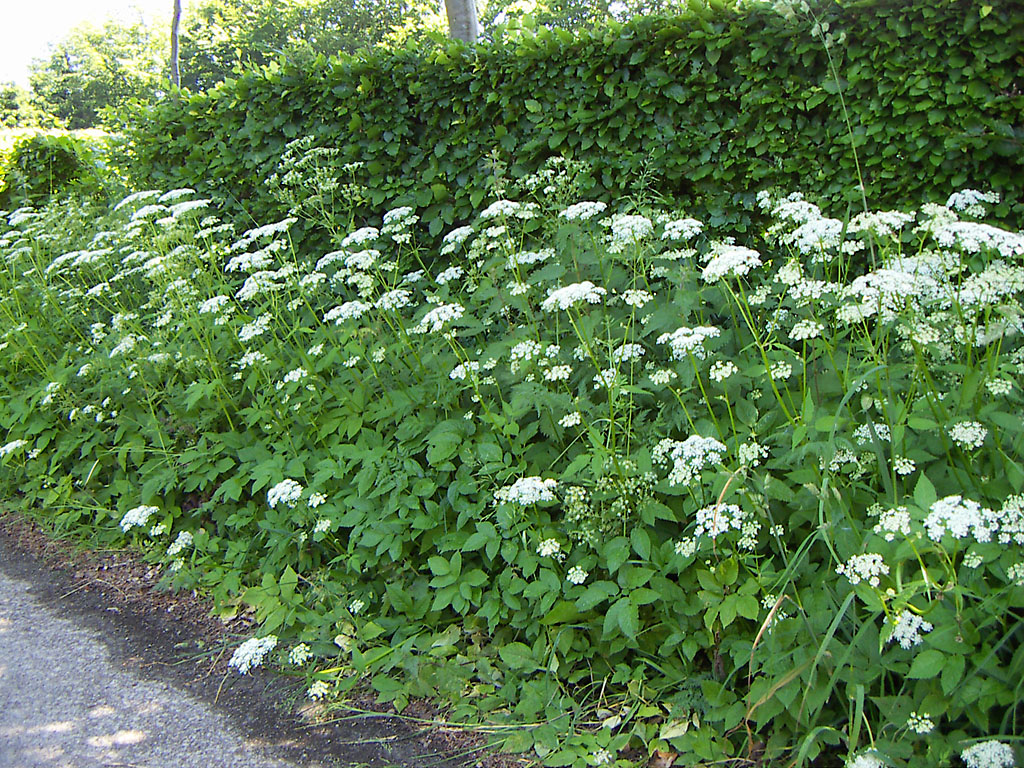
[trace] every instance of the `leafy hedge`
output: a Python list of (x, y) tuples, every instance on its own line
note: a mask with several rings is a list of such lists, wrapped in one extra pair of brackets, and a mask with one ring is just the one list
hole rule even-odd
[(80, 191), (97, 192), (110, 178), (106, 156), (110, 147), (110, 136), (99, 131), (65, 132), (61, 131), (13, 130), (0, 137), (0, 208), (15, 208), (21, 205), (39, 205), (74, 188)]
[[(1024, 19), (1016, 0), (890, 1), (826, 4), (815, 17), (757, 7), (742, 10), (694, 2), (686, 15), (645, 19), (580, 37), (543, 30), (514, 44), (345, 58), (304, 71), (286, 63), (238, 77), (203, 95), (173, 95), (130, 125), (136, 160), (132, 167), (141, 185), (190, 186), (233, 202), (257, 221), (284, 213), (266, 185), (289, 141), (309, 136), (315, 146), (337, 148), (336, 173), (364, 187), (366, 195), (353, 201), (359, 217), (367, 217), (385, 203), (417, 205), (434, 234), (467, 217), (495, 186), (494, 161), (518, 176), (537, 170), (549, 155), (562, 155), (586, 162), (610, 197), (630, 191), (642, 176), (648, 187), (703, 210), (747, 221), (756, 188), (812, 186), (833, 204), (861, 198), (849, 180), (858, 178), (844, 104), (871, 205), (920, 204), (933, 192), (984, 182), (1010, 200), (1021, 200), (1024, 93)], [(1000, 220), (1012, 215), (1009, 202), (993, 211)]]

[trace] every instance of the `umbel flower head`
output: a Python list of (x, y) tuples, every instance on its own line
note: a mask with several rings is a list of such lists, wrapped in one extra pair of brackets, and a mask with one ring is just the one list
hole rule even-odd
[(266, 655), (277, 645), (278, 639), (274, 634), (261, 638), (251, 638), (240, 645), (233, 654), (228, 666), (235, 668), (242, 674), (247, 674), (251, 669), (261, 665)]

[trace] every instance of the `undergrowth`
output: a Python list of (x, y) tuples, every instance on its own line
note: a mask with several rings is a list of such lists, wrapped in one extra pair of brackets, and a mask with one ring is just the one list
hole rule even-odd
[(335, 233), (335, 250), (311, 254), (290, 247), (291, 218), (237, 233), (189, 190), (136, 192), (108, 211), (69, 199), (5, 215), (0, 245), (2, 491), (9, 503), (41, 511), (58, 530), (92, 532), (102, 543), (135, 545), (166, 569), (166, 584), (209, 592), (224, 616), (251, 609), (262, 628), (232, 659), (240, 673), (271, 659), (308, 682), (308, 695), (333, 707), (361, 680), (400, 712), (417, 695), (447, 702), (447, 721), (500, 732), (506, 746), (551, 765), (713, 764), (1010, 765), (1021, 734), (1024, 669), (1024, 480), (1020, 386), (1024, 236), (979, 223), (992, 196), (966, 191), (915, 212), (878, 211), (832, 220), (801, 195), (764, 192), (757, 198), (773, 224), (741, 245), (661, 200), (586, 201), (582, 168), (556, 163), (448, 233), (437, 251), (419, 244), (427, 225), (407, 206), (356, 227), (338, 227), (334, 205), (297, 205), (296, 213)]

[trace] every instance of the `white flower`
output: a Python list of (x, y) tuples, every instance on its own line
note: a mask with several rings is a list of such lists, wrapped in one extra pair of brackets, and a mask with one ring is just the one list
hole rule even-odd
[(652, 383), (658, 386), (665, 386), (678, 377), (675, 371), (668, 369), (659, 369), (650, 373), (648, 377)]
[(347, 235), (341, 242), (341, 247), (344, 249), (354, 245), (360, 245), (377, 240), (380, 233), (375, 227), (363, 227)]
[(579, 282), (551, 291), (541, 305), (541, 309), (549, 313), (558, 309), (566, 310), (583, 302), (594, 304), (600, 303), (601, 297), (607, 293), (604, 288), (596, 286), (590, 281)]
[(658, 344), (669, 344), (673, 360), (686, 360), (689, 354), (693, 354), (698, 359), (704, 359), (707, 353), (703, 346), (706, 340), (720, 336), (719, 328), (706, 326), (701, 326), (693, 328), (681, 327), (671, 333), (662, 334), (657, 340)]
[(438, 284), (443, 285), (460, 278), (464, 272), (463, 268), (459, 266), (453, 266), (444, 270), (436, 276), (435, 280)]
[(566, 580), (573, 584), (580, 585), (584, 583), (588, 577), (588, 572), (579, 566), (574, 566), (569, 569), (566, 576)]
[(739, 371), (737, 367), (732, 361), (722, 361), (720, 360), (713, 363), (709, 371), (709, 375), (711, 379), (720, 383)]
[(572, 367), (569, 365), (560, 365), (551, 367), (545, 370), (543, 376), (546, 381), (561, 381), (568, 380), (572, 373)]
[(559, 216), (571, 221), (576, 220), (585, 220), (601, 214), (608, 207), (605, 203), (598, 201), (596, 202), (584, 201), (571, 205), (559, 213)]
[(1001, 396), (1009, 394), (1013, 388), (1013, 382), (1008, 379), (1000, 379), (992, 379), (986, 382), (986, 387), (990, 393), (996, 396)]
[(889, 542), (894, 541), (897, 533), (908, 537), (911, 531), (910, 524), (910, 516), (907, 507), (899, 506), (886, 510), (880, 514), (878, 523), (874, 526), (873, 530), (876, 534), (880, 534)]
[(616, 363), (620, 363), (626, 361), (638, 360), (646, 353), (642, 345), (633, 343), (628, 343), (620, 346), (612, 351), (612, 360)]
[(913, 460), (906, 457), (894, 457), (893, 462), (893, 468), (896, 473), (902, 476), (905, 476), (913, 473), (916, 468), (916, 464)]
[(472, 234), (473, 230), (471, 226), (463, 226), (453, 230), (444, 236), (442, 243), (441, 255), (447, 255), (452, 253)]
[(558, 555), (561, 550), (561, 545), (556, 539), (550, 538), (541, 541), (537, 548), (537, 554), (543, 557), (553, 557)]
[(607, 238), (609, 253), (620, 253), (629, 245), (636, 243), (652, 234), (654, 229), (653, 222), (648, 218), (640, 215), (616, 214), (609, 219), (601, 223), (608, 225), (611, 231)]
[(702, 271), (702, 278), (705, 282), (713, 283), (727, 276), (744, 276), (757, 267), (761, 266), (760, 254), (756, 251), (745, 247), (728, 244), (720, 244), (712, 248), (706, 265)]
[(582, 414), (578, 411), (574, 411), (562, 417), (558, 423), (564, 428), (568, 428), (579, 425), (581, 422)]
[(968, 768), (1012, 768), (1016, 765), (1012, 747), (995, 739), (983, 742), (977, 743), (961, 751), (961, 758)]
[(332, 521), (326, 518), (321, 518), (316, 521), (313, 529), (314, 533), (326, 533), (330, 531), (332, 526)]
[(1024, 563), (1019, 562), (1013, 564), (1008, 567), (1006, 573), (1008, 581), (1018, 587), (1024, 586)]
[[(903, 649), (909, 649), (923, 642), (922, 633), (930, 632), (933, 628), (932, 624), (911, 611), (904, 609), (896, 618), (891, 635), (887, 642), (897, 641)], [(890, 623), (887, 616), (883, 623)]]
[(150, 505), (141, 505), (130, 510), (124, 515), (120, 523), (120, 528), (126, 532), (133, 527), (140, 527), (145, 526), (150, 516), (159, 512), (158, 507)]
[(328, 695), (331, 689), (330, 684), (325, 680), (315, 680), (309, 687), (307, 691), (307, 695), (310, 699), (317, 700), (322, 699)]
[(683, 557), (688, 557), (694, 554), (697, 549), (697, 541), (693, 538), (687, 537), (675, 542), (673, 549), (676, 555)]
[(858, 754), (846, 763), (846, 768), (885, 768), (883, 761), (870, 751), (866, 751)]
[(290, 664), (297, 666), (303, 665), (314, 656), (309, 646), (305, 643), (300, 643), (293, 648), (289, 654), (288, 660)]
[(935, 726), (933, 721), (928, 713), (922, 713), (912, 712), (908, 718), (906, 725), (907, 730), (921, 735), (929, 733), (933, 731)]
[(762, 459), (766, 458), (769, 452), (767, 448), (752, 440), (737, 447), (737, 459), (742, 466), (751, 467), (755, 467), (759, 465)]
[(0, 459), (4, 458), (15, 451), (29, 444), (28, 441), (21, 439), (16, 439), (0, 447)]
[(469, 362), (458, 365), (449, 373), (449, 378), (452, 380), (464, 380), (473, 372), (479, 371), (480, 365), (478, 361), (469, 361)]
[(947, 200), (945, 207), (952, 210), (963, 212), (969, 216), (978, 217), (985, 215), (986, 211), (984, 203), (995, 204), (1001, 199), (997, 192), (982, 192), (970, 189), (965, 189), (953, 193)]
[(876, 437), (879, 442), (886, 443), (891, 442), (891, 434), (890, 429), (887, 424), (873, 422), (869, 424), (864, 424), (857, 427), (853, 434), (853, 438), (859, 446), (871, 445)]
[(435, 333), (441, 331), (445, 325), (461, 318), (465, 311), (463, 306), (456, 303), (450, 304), (441, 304), (428, 311), (420, 321), (411, 331), (415, 333)]
[(518, 479), (511, 485), (500, 488), (494, 494), (495, 503), (505, 503), (528, 506), (543, 502), (555, 501), (555, 492), (559, 483), (553, 479), (543, 479), (537, 476), (531, 476)]
[(963, 450), (980, 448), (983, 444), (988, 431), (984, 426), (975, 421), (964, 421), (956, 424), (950, 428), (949, 433), (950, 438), (960, 446)]
[(507, 217), (515, 214), (521, 209), (521, 204), (515, 201), (503, 200), (498, 200), (490, 205), (479, 214), (479, 218), (484, 220), (499, 217)]
[(411, 300), (411, 295), (410, 291), (403, 289), (395, 289), (385, 293), (378, 298), (374, 305), (378, 309), (384, 311), (392, 311), (408, 305)]
[(933, 236), (939, 245), (949, 248), (958, 246), (968, 253), (976, 253), (985, 248), (995, 250), (1006, 259), (1024, 254), (1024, 236), (984, 224), (972, 222), (954, 222), (941, 225), (934, 229)]
[(847, 562), (836, 567), (836, 572), (847, 577), (851, 584), (855, 585), (865, 580), (873, 587), (878, 587), (880, 583), (879, 577), (889, 573), (889, 566), (885, 564), (880, 554), (868, 553), (869, 554), (854, 555)]
[(990, 510), (982, 508), (977, 502), (963, 498), (959, 495), (951, 495), (938, 500), (931, 505), (929, 513), (923, 522), (929, 539), (939, 542), (947, 532), (958, 540), (971, 535), (980, 543), (991, 541), (992, 535), (999, 527), (998, 516)]
[(365, 608), (366, 604), (362, 599), (356, 598), (349, 603), (348, 608), (349, 612), (354, 615), (358, 614)]
[(722, 455), (726, 450), (726, 446), (713, 438), (692, 435), (684, 441), (678, 441), (667, 438), (660, 441), (652, 450), (652, 458), (657, 465), (670, 465), (668, 480), (670, 485), (689, 485), (699, 477), (699, 472), (706, 467), (720, 463)]
[(242, 674), (247, 674), (249, 670), (262, 664), (264, 657), (277, 645), (278, 639), (274, 634), (261, 638), (252, 638), (244, 642), (236, 649), (228, 663), (230, 667), (234, 667)]
[(238, 333), (238, 340), (244, 343), (265, 333), (269, 328), (272, 321), (272, 317), (269, 313), (265, 313), (252, 322), (243, 326)]
[(792, 375), (793, 367), (790, 363), (783, 361), (777, 361), (771, 365), (769, 373), (772, 378), (778, 380), (783, 380), (787, 379)]
[(703, 230), (703, 223), (693, 218), (683, 218), (681, 219), (671, 219), (664, 222), (664, 227), (661, 240), (690, 240), (700, 234)]
[(192, 533), (187, 531), (181, 531), (176, 538), (167, 549), (167, 556), (172, 557), (176, 556), (185, 549), (192, 546), (194, 542), (194, 538)]
[(628, 289), (621, 294), (622, 300), (628, 305), (637, 308), (641, 308), (646, 304), (653, 300), (653, 295), (649, 292), (645, 290), (635, 289)]
[(734, 504), (718, 503), (699, 510), (696, 515), (697, 524), (694, 534), (694, 539), (706, 535), (713, 539), (731, 529), (741, 529), (744, 522), (749, 517), (749, 513)]
[(798, 322), (794, 325), (789, 334), (791, 339), (796, 340), (804, 340), (818, 337), (824, 329), (823, 324), (813, 320), (806, 319)]
[(268, 492), (267, 500), (270, 507), (277, 507), (278, 504), (283, 503), (289, 508), (294, 508), (301, 497), (303, 490), (303, 486), (296, 481), (291, 479), (286, 479), (273, 486)]
[(360, 301), (349, 301), (328, 311), (324, 316), (324, 322), (329, 322), (334, 321), (337, 326), (348, 320), (357, 319), (370, 309), (370, 305)]

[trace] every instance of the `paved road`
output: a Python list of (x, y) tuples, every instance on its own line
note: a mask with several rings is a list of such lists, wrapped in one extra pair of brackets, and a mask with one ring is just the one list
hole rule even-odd
[(270, 748), (255, 744), (234, 732), (226, 717), (164, 682), (146, 679), (114, 657), (97, 633), (59, 615), (30, 591), (30, 585), (0, 572), (0, 768), (296, 768), (297, 764), (275, 757)]

